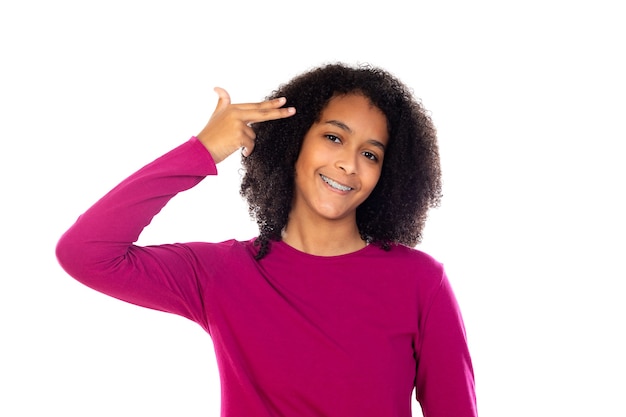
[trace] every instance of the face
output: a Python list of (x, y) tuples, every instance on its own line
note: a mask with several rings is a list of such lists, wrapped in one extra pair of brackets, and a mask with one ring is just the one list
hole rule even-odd
[(388, 143), (387, 123), (385, 115), (364, 96), (355, 94), (333, 97), (322, 112), (318, 122), (314, 123), (305, 136), (295, 168), (295, 191), (291, 214), (309, 216), (330, 220), (346, 219), (356, 222), (356, 208), (366, 200), (376, 185), (380, 176), (386, 147)]

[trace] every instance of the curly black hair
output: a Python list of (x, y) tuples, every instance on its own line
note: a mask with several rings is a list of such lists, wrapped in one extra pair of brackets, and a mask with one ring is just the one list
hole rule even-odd
[(255, 242), (260, 248), (255, 258), (261, 259), (270, 251), (270, 241), (279, 241), (283, 230), (287, 223), (294, 193), (295, 166), (305, 134), (318, 119), (331, 98), (354, 93), (363, 95), (385, 114), (387, 121), (389, 138), (380, 178), (372, 193), (357, 209), (356, 220), (362, 238), (387, 250), (394, 244), (402, 244), (413, 247), (421, 241), (428, 210), (439, 205), (441, 197), (441, 172), (436, 132), (431, 119), (419, 100), (415, 98), (409, 88), (388, 71), (366, 64), (352, 66), (342, 63), (330, 63), (306, 71), (272, 92), (266, 99), (287, 97), (286, 105), (297, 109), (295, 116), (252, 125), (256, 135), (255, 150), (242, 160), (244, 174), (239, 192), (248, 202), (250, 215), (258, 223), (259, 235)]

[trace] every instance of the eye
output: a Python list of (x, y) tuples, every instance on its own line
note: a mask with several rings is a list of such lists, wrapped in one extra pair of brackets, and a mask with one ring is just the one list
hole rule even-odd
[(379, 160), (377, 156), (373, 153), (368, 151), (364, 151), (362, 154), (368, 159), (372, 161), (376, 162)]
[(339, 137), (332, 134), (326, 134), (325, 137), (329, 140), (336, 143), (341, 143), (341, 139)]

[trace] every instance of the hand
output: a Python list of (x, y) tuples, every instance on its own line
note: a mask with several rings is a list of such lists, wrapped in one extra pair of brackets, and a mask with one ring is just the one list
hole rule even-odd
[(284, 97), (258, 103), (232, 104), (228, 92), (218, 86), (215, 90), (219, 97), (217, 105), (208, 123), (197, 136), (201, 143), (207, 148), (216, 164), (222, 161), (237, 150), (243, 147), (243, 155), (248, 156), (254, 149), (255, 134), (250, 124), (289, 117), (296, 113), (294, 107), (282, 108), (286, 101)]

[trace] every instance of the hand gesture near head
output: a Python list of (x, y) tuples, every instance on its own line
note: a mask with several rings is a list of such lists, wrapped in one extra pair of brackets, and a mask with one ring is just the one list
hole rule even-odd
[(216, 108), (207, 124), (197, 136), (201, 143), (207, 148), (216, 164), (222, 161), (238, 149), (243, 148), (243, 155), (248, 156), (253, 150), (254, 146), (255, 134), (250, 124), (289, 117), (296, 113), (294, 107), (282, 108), (286, 101), (285, 97), (257, 103), (231, 104), (230, 96), (226, 90), (216, 86), (215, 90), (219, 97)]

